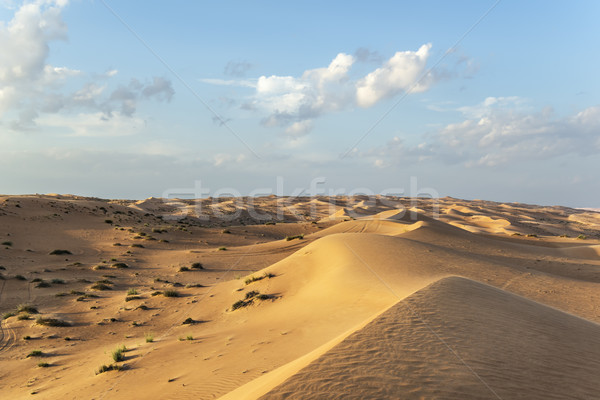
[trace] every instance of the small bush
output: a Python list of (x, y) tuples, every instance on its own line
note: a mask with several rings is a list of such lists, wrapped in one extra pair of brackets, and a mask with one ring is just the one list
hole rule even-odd
[(185, 272), (190, 271), (190, 268), (183, 266), (184, 267), (180, 267), (178, 271), (181, 272)]
[(25, 314), (20, 314), (17, 319), (20, 320), (29, 320), (31, 318), (30, 315), (31, 314), (23, 313)]
[(47, 326), (60, 327), (67, 327), (71, 325), (67, 322), (62, 320), (51, 318), (45, 318), (39, 317), (35, 322), (39, 325)]
[(127, 293), (127, 295), (137, 295), (138, 293), (138, 291), (134, 288), (130, 288)]
[(40, 278), (35, 278), (30, 281), (32, 283), (36, 283), (44, 281)]
[(584, 240), (585, 240), (588, 238), (584, 235), (582, 234), (578, 236), (577, 239)]
[(32, 350), (27, 356), (27, 358), (32, 357), (42, 357), (44, 355), (42, 351), (40, 350)]
[(124, 353), (126, 350), (125, 346), (121, 346), (112, 352), (112, 357), (115, 362), (119, 362), (124, 361), (125, 357)]
[(304, 235), (302, 234), (298, 235), (292, 236), (287, 236), (286, 239), (286, 241), (290, 241), (296, 239), (303, 239), (304, 237)]
[(7, 246), (11, 246), (14, 244), (10, 241), (6, 241), (1, 243), (3, 244), (1, 245)]
[(198, 262), (194, 262), (191, 266), (192, 269), (204, 269), (204, 267), (203, 267), (202, 263)]
[(112, 224), (113, 222), (113, 220), (109, 219), (105, 219), (104, 222), (108, 224)]
[(130, 296), (126, 296), (125, 301), (128, 302), (134, 300), (141, 300), (142, 298), (141, 296), (133, 295), (128, 295)]
[(236, 302), (232, 305), (232, 311), (236, 310), (243, 307), (247, 306), (249, 303), (242, 300), (240, 300)]
[(114, 243), (113, 246), (118, 247), (123, 245), (120, 243)]
[(49, 367), (50, 365), (49, 363), (45, 362), (40, 362), (39, 364), (38, 362), (38, 367), (43, 368)]
[(46, 288), (51, 287), (50, 283), (49, 283), (45, 281), (42, 281), (38, 283), (35, 287), (38, 288)]
[(134, 244), (130, 245), (130, 247), (135, 248), (146, 248), (141, 244)]
[(196, 322), (191, 318), (189, 317), (185, 319), (182, 323), (182, 325), (190, 324), (194, 324)]
[(186, 338), (186, 340), (191, 341), (195, 340), (194, 339), (192, 335), (188, 335)]
[(148, 333), (144, 334), (144, 335), (146, 343), (152, 343), (154, 340), (154, 334), (150, 333)]
[(220, 251), (225, 251), (228, 249), (225, 247), (221, 247), (217, 249)]
[(536, 238), (538, 237), (537, 234), (527, 234), (526, 237), (532, 237)]
[(16, 315), (14, 312), (7, 312), (3, 314), (3, 319), (7, 319)]
[(151, 296), (154, 296), (152, 297), (156, 296), (161, 295), (164, 293), (161, 291), (155, 291), (151, 293)]
[(23, 275), (18, 274), (17, 276), (16, 274), (14, 278), (18, 280), (24, 281), (27, 280)]
[(99, 374), (109, 371), (117, 370), (115, 371), (121, 371), (124, 367), (120, 365), (111, 364), (109, 365), (103, 365), (97, 370), (96, 374)]
[(24, 340), (30, 340), (31, 338), (31, 336), (27, 335), (22, 338)]
[(255, 297), (260, 300), (265, 300), (272, 299), (273, 297), (273, 296), (266, 294), (260, 294)]
[(246, 292), (245, 299), (247, 300), (252, 298), (260, 294), (259, 293), (258, 291), (251, 291), (247, 293)]
[(38, 309), (34, 306), (27, 304), (19, 304), (21, 305), (17, 306), (16, 311), (20, 313), (21, 312), (25, 312), (31, 314), (35, 314), (39, 313)]
[(52, 284), (65, 284), (65, 281), (62, 279), (57, 278), (53, 278), (51, 281)]
[(69, 250), (59, 249), (55, 249), (48, 254), (53, 255), (70, 255), (72, 254)]
[(225, 229), (221, 231), (223, 232), (221, 233), (226, 234), (231, 234), (231, 231), (227, 229)]
[(162, 293), (164, 297), (178, 297), (179, 295), (179, 293), (177, 291), (168, 289), (170, 290), (166, 290)]
[(99, 282), (96, 283), (90, 287), (93, 290), (97, 290), (101, 291), (108, 290), (112, 290), (112, 288), (106, 284)]
[(122, 269), (125, 268), (129, 268), (129, 267), (126, 263), (118, 262), (120, 263), (116, 263), (112, 264), (112, 268)]

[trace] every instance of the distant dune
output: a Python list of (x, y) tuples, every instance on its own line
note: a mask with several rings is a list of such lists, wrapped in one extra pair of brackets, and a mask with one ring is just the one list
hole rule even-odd
[(382, 197), (340, 197), (181, 199), (111, 200), (54, 194), (50, 195), (0, 196), (0, 312), (0, 383), (2, 398), (79, 399), (164, 398), (215, 399), (318, 399), (411, 398), (476, 399), (483, 398), (578, 399), (599, 397), (600, 358), (600, 214), (590, 210), (447, 198), (437, 200)]

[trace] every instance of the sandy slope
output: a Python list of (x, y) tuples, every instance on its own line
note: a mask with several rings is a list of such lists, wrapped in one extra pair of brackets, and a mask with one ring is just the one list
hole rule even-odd
[[(283, 384), (266, 398), (292, 390), (301, 398), (318, 395), (323, 379), (339, 380), (334, 393), (360, 393), (372, 399), (387, 391), (398, 397), (489, 396), (490, 392), (443, 344), (442, 338), (503, 398), (513, 398), (529, 387), (527, 399), (547, 395), (549, 383), (562, 383), (569, 391), (551, 391), (580, 398), (596, 390), (587, 356), (597, 358), (598, 343), (592, 337), (600, 320), (599, 228), (593, 211), (443, 198), (439, 201), (389, 198), (257, 198), (251, 208), (245, 199), (181, 200), (177, 206), (156, 198), (143, 201), (112, 201), (55, 195), (0, 198), (0, 235), (11, 242), (0, 249), (0, 312), (9, 312), (22, 302), (37, 306), (41, 316), (59, 318), (72, 324), (67, 327), (46, 327), (16, 315), (2, 320), (0, 335), (0, 388), (6, 398), (92, 398), (191, 398), (256, 398)], [(113, 363), (111, 353), (118, 345), (126, 345), (124, 370), (94, 374), (100, 365)], [(366, 384), (368, 363), (377, 361), (398, 372), (393, 376), (377, 373), (378, 385)], [(253, 211), (283, 219), (286, 223), (251, 224)], [(575, 357), (582, 362), (567, 375), (555, 363), (574, 363)], [(386, 358), (377, 342), (403, 356)], [(92, 290), (98, 280), (108, 280), (109, 290)], [(178, 298), (152, 294), (167, 290), (177, 290)], [(139, 297), (126, 302), (128, 289), (135, 288)], [(67, 249), (73, 254), (49, 255), (53, 249)], [(226, 211), (237, 217), (225, 221), (217, 217)], [(31, 350), (42, 350), (43, 357), (27, 357)], [(334, 369), (340, 359), (349, 366), (341, 371)], [(417, 308), (427, 326), (409, 311)], [(193, 262), (201, 262), (204, 269), (190, 269)], [(128, 268), (112, 267), (117, 262), (127, 263)], [(514, 378), (525, 367), (529, 375)], [(36, 287), (42, 278), (50, 287)], [(172, 219), (185, 210), (185, 219)], [(451, 384), (437, 384), (451, 376)], [(244, 306), (233, 311), (234, 302)], [(143, 337), (153, 334), (152, 343)]]

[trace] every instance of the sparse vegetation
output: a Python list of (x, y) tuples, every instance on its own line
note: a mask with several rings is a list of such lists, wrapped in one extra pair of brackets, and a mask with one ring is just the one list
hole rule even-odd
[(186, 340), (191, 341), (195, 340), (194, 339), (192, 335), (188, 335), (186, 338)]
[(113, 222), (113, 220), (109, 219), (105, 219), (104, 222), (108, 224), (112, 224)]
[(129, 266), (125, 263), (121, 262), (116, 263), (112, 264), (112, 268), (122, 269), (125, 268), (129, 268)]
[(150, 333), (145, 333), (144, 335), (146, 343), (152, 343), (154, 340), (154, 334)]
[(49, 367), (50, 365), (49, 363), (45, 362), (40, 362), (39, 364), (38, 362), (38, 367), (43, 368)]
[(48, 282), (42, 280), (42, 281), (38, 283), (35, 287), (38, 288), (46, 288), (51, 287), (51, 284)]
[(31, 314), (35, 314), (39, 313), (38, 309), (34, 306), (27, 304), (19, 304), (21, 305), (17, 306), (16, 310), (18, 313), (25, 312)]
[(526, 237), (531, 237), (536, 238), (538, 237), (537, 234), (527, 234)]
[(251, 291), (246, 293), (245, 298), (247, 300), (252, 298), (260, 294), (259, 293), (258, 291)]
[(22, 338), (24, 340), (30, 340), (31, 338), (31, 336), (27, 335)]
[(3, 314), (3, 319), (7, 319), (16, 315), (14, 312), (7, 312)]
[(179, 297), (179, 293), (177, 291), (170, 289), (168, 290), (166, 290), (162, 293), (164, 297)]
[(6, 246), (11, 246), (14, 244), (10, 241), (5, 241), (1, 243), (3, 244), (1, 245)]
[(23, 314), (18, 315), (17, 319), (20, 320), (29, 320), (31, 318), (30, 315), (30, 314), (25, 313)]
[(181, 272), (185, 272), (190, 271), (190, 268), (183, 266), (181, 267), (180, 267), (178, 271)]
[(190, 317), (186, 318), (182, 323), (182, 325), (190, 324), (194, 324), (196, 322)]
[(198, 262), (194, 262), (193, 264), (192, 262), (191, 268), (194, 269), (204, 269), (203, 265), (201, 264), (203, 263)]
[(55, 249), (48, 254), (53, 255), (70, 255), (72, 254), (71, 251), (62, 249)]
[(93, 290), (97, 290), (102, 291), (106, 290), (110, 290), (113, 288), (108, 285), (104, 283), (100, 282), (96, 282), (95, 284), (90, 287)]
[(32, 350), (27, 356), (27, 358), (32, 357), (40, 357), (44, 356), (43, 352), (40, 350)]
[(99, 374), (109, 371), (113, 371), (114, 370), (119, 371), (123, 370), (124, 366), (113, 364), (109, 364), (111, 365), (103, 365), (97, 370), (96, 375)]
[(225, 247), (219, 247), (218, 250), (221, 251), (225, 251), (228, 249)]
[(127, 293), (127, 295), (137, 295), (138, 293), (138, 291), (134, 288), (130, 288)]
[(23, 275), (17, 274), (16, 276), (15, 274), (15, 279), (23, 281), (27, 280)]
[(57, 278), (53, 278), (51, 281), (52, 284), (65, 284), (65, 281), (62, 279)]
[(60, 327), (65, 327), (72, 326), (67, 322), (63, 320), (52, 318), (45, 318), (39, 317), (35, 322), (39, 325), (47, 326)]
[(242, 300), (240, 300), (236, 302), (232, 305), (232, 311), (236, 310), (243, 307), (247, 306), (249, 303)]
[(141, 244), (134, 244), (130, 245), (130, 247), (135, 248), (146, 248)]
[(135, 295), (128, 295), (127, 297), (126, 295), (125, 301), (128, 302), (134, 300), (141, 300), (142, 298), (141, 296)]
[(225, 229), (221, 231), (223, 232), (221, 233), (226, 234), (231, 234), (231, 231), (229, 229)]
[(290, 241), (296, 239), (303, 239), (304, 237), (304, 235), (302, 234), (299, 235), (289, 236), (286, 237), (286, 241)]
[(122, 346), (119, 347), (112, 352), (112, 357), (115, 362), (119, 362), (124, 361), (126, 348), (123, 344)]
[(584, 235), (582, 234), (578, 236), (577, 239), (581, 240), (585, 240), (588, 238)]

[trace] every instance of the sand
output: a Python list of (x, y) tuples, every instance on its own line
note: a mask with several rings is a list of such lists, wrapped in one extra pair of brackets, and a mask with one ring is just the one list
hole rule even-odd
[[(81, 399), (160, 398), (194, 399), (363, 398), (600, 398), (597, 375), (600, 370), (600, 213), (588, 210), (483, 201), (350, 197), (284, 198), (176, 200), (148, 199), (141, 201), (95, 199), (66, 195), (34, 195), (26, 196), (0, 196), (0, 266), (0, 310), (6, 317), (0, 325), (0, 392), (3, 398)], [(36, 323), (38, 317), (62, 320), (70, 326), (46, 326)], [(22, 303), (31, 305), (40, 313), (15, 312)], [(113, 361), (112, 352), (125, 345), (122, 361)], [(102, 365), (123, 367), (97, 374)], [(49, 254), (55, 250), (68, 250), (70, 254)], [(97, 290), (102, 280), (107, 290)]]

